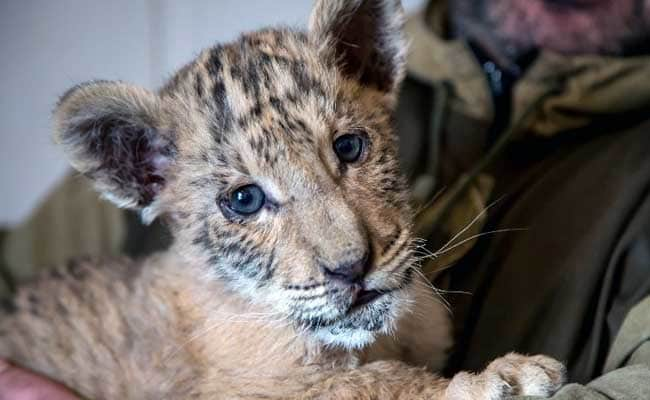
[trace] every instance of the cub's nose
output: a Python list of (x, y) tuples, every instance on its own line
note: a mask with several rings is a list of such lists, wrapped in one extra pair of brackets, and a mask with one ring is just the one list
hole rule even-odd
[(369, 254), (367, 251), (363, 256), (353, 259), (353, 261), (347, 261), (339, 264), (334, 268), (323, 266), (323, 271), (326, 277), (335, 280), (347, 283), (359, 283), (369, 270)]

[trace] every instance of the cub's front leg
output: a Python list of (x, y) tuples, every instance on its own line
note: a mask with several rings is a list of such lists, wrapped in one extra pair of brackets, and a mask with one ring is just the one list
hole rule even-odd
[(515, 395), (551, 396), (565, 381), (565, 367), (554, 359), (544, 356), (525, 356), (512, 353), (494, 361), (480, 374), (472, 374), (464, 372), (459, 373), (450, 380), (436, 376), (421, 368), (412, 367), (398, 361), (379, 361), (370, 363), (356, 369), (339, 373), (314, 386), (306, 394), (296, 397), (301, 400), (323, 400), (347, 399), (361, 400), (380, 399), (403, 400), (496, 400)]

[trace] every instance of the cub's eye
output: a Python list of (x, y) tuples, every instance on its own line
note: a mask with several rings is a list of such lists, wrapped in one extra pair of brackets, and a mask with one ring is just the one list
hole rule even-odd
[(362, 135), (354, 133), (355, 134), (346, 134), (339, 137), (333, 142), (333, 148), (339, 159), (345, 163), (352, 163), (357, 161), (363, 153), (365, 145), (365, 139)]
[(259, 186), (251, 184), (240, 187), (233, 191), (227, 199), (227, 205), (229, 209), (236, 213), (243, 215), (250, 215), (256, 213), (264, 206), (265, 200), (265, 194)]

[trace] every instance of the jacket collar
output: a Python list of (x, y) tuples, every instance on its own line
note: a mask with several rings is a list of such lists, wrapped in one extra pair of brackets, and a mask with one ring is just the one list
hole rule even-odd
[[(517, 121), (532, 107), (537, 108), (534, 118), (522, 126), (519, 136), (524, 132), (542, 136), (552, 136), (559, 133), (587, 127), (606, 118), (624, 113), (637, 114), (650, 109), (650, 56), (624, 57), (609, 57), (596, 55), (578, 56), (565, 56), (542, 50), (533, 63), (515, 85), (513, 89), (512, 121)], [(426, 9), (408, 19), (405, 28), (411, 44), (407, 59), (409, 76), (428, 84), (445, 82), (452, 87), (454, 110), (484, 122), (489, 125), (493, 114), (490, 91), (483, 72), (467, 43), (461, 39), (445, 39), (443, 29), (448, 7), (445, 0), (433, 0)]]

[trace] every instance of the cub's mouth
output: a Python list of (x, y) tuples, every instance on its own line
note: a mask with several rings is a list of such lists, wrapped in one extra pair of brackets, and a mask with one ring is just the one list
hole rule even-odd
[(357, 294), (356, 299), (351, 306), (351, 310), (357, 309), (373, 301), (387, 293), (386, 291), (382, 291), (373, 289), (374, 290), (362, 290)]
[(404, 310), (411, 297), (411, 283), (413, 279), (413, 270), (410, 268), (405, 271), (400, 283), (392, 287), (371, 289), (367, 288), (360, 288), (355, 292), (346, 312), (332, 319), (317, 318), (304, 321), (307, 328), (319, 339), (327, 344), (342, 346), (348, 348), (360, 348), (372, 343), (377, 335), (389, 333), (393, 328), (395, 323)]
[(356, 294), (355, 298), (350, 307), (350, 311), (352, 312), (379, 299), (399, 290), (403, 289), (409, 285), (413, 279), (414, 268), (412, 266), (406, 269), (402, 278), (398, 285), (392, 287), (371, 289), (361, 286), (359, 290)]
[(384, 289), (372, 289), (368, 290), (362, 289), (356, 296), (356, 298), (349, 308), (351, 312), (359, 309), (368, 304), (369, 304), (382, 297), (397, 290), (401, 289), (401, 287), (394, 287), (396, 288)]

